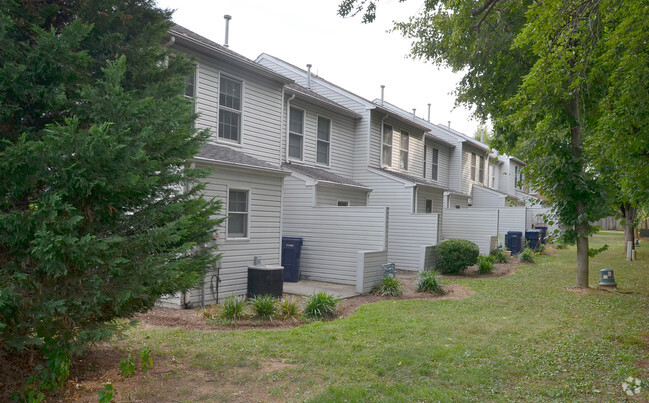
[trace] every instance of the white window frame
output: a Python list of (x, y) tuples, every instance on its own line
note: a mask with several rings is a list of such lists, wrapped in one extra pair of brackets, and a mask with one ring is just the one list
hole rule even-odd
[(349, 200), (337, 200), (337, 206), (340, 207), (349, 207), (351, 205)]
[(472, 152), (471, 154), (470, 167), (470, 178), (472, 181), (476, 181), (477, 167), (477, 157), (476, 153)]
[[(331, 140), (333, 129), (333, 120), (326, 116), (320, 115), (316, 115), (316, 140), (315, 161), (317, 165), (329, 167), (331, 164)], [(321, 140), (319, 136), (319, 126), (321, 118), (329, 121), (329, 126), (328, 141)], [(325, 163), (318, 161), (318, 147), (320, 143), (327, 143), (327, 162)]]
[[(381, 145), (382, 143), (381, 152), (381, 163), (382, 167), (392, 167), (392, 154), (394, 139), (394, 130), (393, 126), (384, 123), (382, 129), (382, 136)], [(386, 140), (386, 128), (390, 128), (391, 134), (390, 143), (386, 143), (385, 138)], [(389, 151), (388, 155), (390, 160), (386, 162), (386, 151)]]
[[(251, 209), (252, 191), (249, 187), (241, 186), (226, 186), (226, 210), (228, 219), (226, 223), (225, 234), (226, 232), (226, 240), (249, 240), (251, 230), (250, 226), (251, 218)], [(239, 192), (245, 192), (247, 196), (246, 205), (246, 212), (231, 212), (237, 214), (246, 214), (245, 225), (245, 232), (244, 236), (230, 236), (229, 219), (230, 215), (231, 217), (230, 204), (230, 191)]]
[[(222, 73), (219, 73), (218, 82), (217, 109), (218, 113), (217, 120), (216, 134), (217, 141), (222, 141), (231, 144), (243, 144), (243, 128), (244, 116), (243, 111), (245, 87), (244, 80), (229, 74)], [(220, 98), (222, 86), (221, 82), (222, 78), (233, 81), (238, 82), (241, 88), (240, 95), (240, 111), (226, 106), (221, 105)], [(220, 129), (221, 115), (221, 110), (232, 113), (238, 114), (239, 118), (239, 123), (238, 138), (236, 141), (228, 138), (221, 137)]]
[[(306, 110), (291, 105), (288, 112), (287, 117), (287, 139), (286, 145), (287, 149), (286, 152), (288, 160), (299, 161), (303, 161), (304, 159), (305, 128), (306, 120)], [(301, 133), (291, 131), (291, 110), (301, 111), (302, 115), (302, 122)], [(290, 143), (291, 135), (297, 136), (301, 137), (300, 152), (300, 158), (291, 156), (290, 147)]]
[(485, 171), (484, 167), (485, 159), (483, 155), (480, 155), (479, 158), (478, 177), (480, 183), (483, 184), (484, 184), (485, 175)]
[(431, 180), (438, 181), (439, 173), (439, 149), (434, 147), (432, 148), (431, 165)]
[(423, 176), (424, 180), (426, 178), (427, 162), (427, 157), (428, 147), (425, 143), (424, 145), (423, 162)]
[[(400, 130), (400, 152), (399, 154), (400, 158), (399, 167), (403, 170), (408, 171), (409, 165), (409, 141), (410, 137), (409, 132), (405, 130)], [(404, 139), (406, 140), (405, 143), (405, 149), (404, 146)]]

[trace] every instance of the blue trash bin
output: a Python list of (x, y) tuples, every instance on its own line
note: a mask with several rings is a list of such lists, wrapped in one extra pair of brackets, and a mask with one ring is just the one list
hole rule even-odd
[(532, 229), (534, 230), (530, 230), (526, 231), (525, 238), (528, 243), (529, 243), (529, 247), (532, 249), (536, 249), (540, 248), (541, 244), (541, 237), (542, 231), (537, 229)]
[(541, 242), (542, 244), (546, 244), (547, 238), (548, 225), (536, 225), (535, 228), (541, 231)]
[(282, 237), (282, 261), (281, 263), (284, 268), (284, 282), (298, 282), (300, 277), (300, 267), (299, 265), (301, 253), (301, 248), (303, 244), (303, 238), (299, 237)]
[(523, 234), (519, 231), (508, 231), (506, 234), (506, 246), (512, 254), (517, 254), (521, 252), (522, 238)]

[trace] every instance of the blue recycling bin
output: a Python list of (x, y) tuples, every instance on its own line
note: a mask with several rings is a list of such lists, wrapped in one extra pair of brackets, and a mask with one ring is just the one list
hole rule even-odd
[(542, 244), (546, 244), (547, 238), (548, 225), (536, 225), (535, 228), (541, 231), (541, 242)]
[(284, 268), (284, 282), (298, 282), (300, 277), (300, 268), (299, 264), (300, 262), (301, 250), (303, 243), (303, 238), (299, 237), (282, 237), (282, 259), (281, 263)]
[(525, 238), (528, 243), (530, 248), (532, 249), (536, 249), (540, 248), (541, 244), (541, 237), (542, 231), (537, 229), (532, 229), (534, 230), (528, 230), (525, 234)]
[(522, 238), (523, 234), (519, 231), (509, 231), (506, 233), (505, 242), (506, 246), (512, 254), (517, 254), (521, 252)]

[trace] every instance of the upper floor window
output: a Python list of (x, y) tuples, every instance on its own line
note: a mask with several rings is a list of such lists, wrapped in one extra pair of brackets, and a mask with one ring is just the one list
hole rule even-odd
[(473, 182), (474, 181), (476, 180), (477, 156), (475, 153), (471, 153), (471, 167), (470, 178)]
[(242, 82), (230, 78), (223, 75), (220, 76), (219, 100), (219, 114), (218, 137), (227, 140), (237, 142), (241, 142), (241, 122), (242, 100)]
[(318, 116), (317, 139), (317, 153), (316, 160), (318, 164), (329, 165), (330, 155), (330, 148), (331, 126), (331, 120), (320, 116)]
[(515, 166), (515, 176), (514, 174), (515, 188), (517, 188), (522, 189), (523, 183), (522, 183), (524, 178), (523, 176), (522, 169), (519, 168), (519, 166)]
[(248, 238), (249, 209), (249, 191), (243, 190), (236, 190), (230, 189), (228, 197), (228, 211), (227, 234), (227, 238)]
[(439, 158), (439, 151), (436, 147), (432, 149), (431, 175), (431, 179), (436, 181), (437, 179), (438, 181)]
[(291, 107), (289, 114), (289, 129), (288, 152), (289, 159), (290, 158), (302, 160), (304, 136), (304, 111), (302, 110)]
[(393, 130), (392, 126), (388, 125), (384, 125), (383, 128), (382, 151), (382, 166), (392, 167), (392, 148), (393, 134)]
[(185, 94), (184, 92), (185, 97), (193, 99), (196, 95), (196, 66), (194, 66), (194, 70), (186, 77), (185, 85), (186, 83), (185, 90)]
[(408, 170), (409, 145), (409, 133), (406, 131), (401, 131), (400, 142), (400, 168), (404, 170)]
[(485, 169), (485, 161), (484, 156), (479, 156), (479, 181), (482, 185), (484, 183)]

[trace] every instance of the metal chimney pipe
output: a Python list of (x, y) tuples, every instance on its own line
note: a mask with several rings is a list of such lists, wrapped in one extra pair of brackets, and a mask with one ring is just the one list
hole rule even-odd
[(412, 110), (413, 112), (412, 117), (414, 121), (416, 118), (416, 108), (414, 108)]
[(229, 46), (229, 21), (230, 21), (232, 17), (229, 15), (224, 15), (225, 23), (225, 38), (224, 47), (228, 48)]
[(385, 85), (381, 85), (381, 106), (384, 106), (384, 93)]
[(427, 121), (430, 122), (431, 105), (430, 103), (429, 103), (426, 105), (428, 106), (428, 110)]
[(311, 70), (312, 64), (307, 64), (307, 80), (306, 87), (307, 89), (311, 89)]

